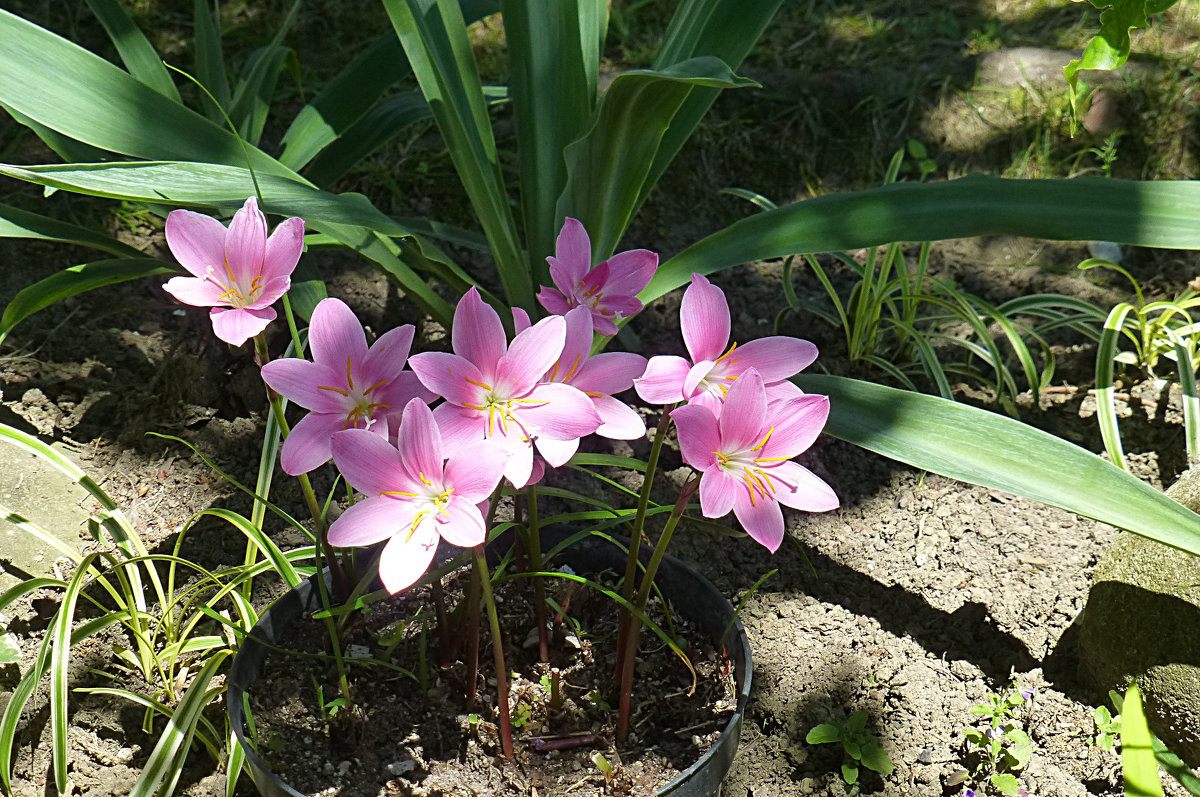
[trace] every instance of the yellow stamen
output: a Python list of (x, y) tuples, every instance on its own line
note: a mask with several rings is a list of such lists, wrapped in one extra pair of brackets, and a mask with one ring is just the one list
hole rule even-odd
[(738, 345), (735, 341), (730, 348), (722, 355), (715, 361), (714, 365), (721, 362), (731, 355)]
[(791, 459), (791, 457), (780, 456), (782, 457), (760, 457), (753, 460), (756, 463), (769, 463), (787, 461)]
[(729, 461), (729, 457), (718, 451), (712, 451), (713, 454), (720, 460), (722, 464), (727, 464)]
[(326, 390), (330, 391), (335, 392), (343, 396), (349, 397), (349, 392), (340, 388), (331, 386), (319, 385), (318, 388), (320, 390)]
[(495, 389), (493, 387), (487, 384), (475, 381), (464, 376), (464, 380), (468, 383), (474, 385), (490, 392), (491, 392)]
[(347, 359), (346, 371), (347, 381), (348, 386), (352, 391), (354, 388), (354, 384), (352, 379), (351, 370), (351, 358), (348, 354)]
[(762, 450), (765, 446), (771, 437), (774, 429), (773, 424), (766, 435), (760, 443), (755, 447), (751, 449), (752, 452), (756, 452)]
[(417, 494), (409, 492), (403, 491), (394, 491), (383, 491), (379, 493), (379, 496), (391, 495), (415, 498), (418, 497)]
[(749, 490), (752, 506), (756, 506), (756, 492), (750, 476), (747, 472), (743, 471), (743, 478), (746, 483)]
[(569, 383), (572, 377), (579, 365), (580, 358), (577, 354), (574, 360), (570, 369), (562, 381), (565, 383)]
[(218, 296), (218, 300), (224, 300), (227, 296), (232, 295), (236, 296), (239, 301), (243, 298), (238, 291), (236, 287), (227, 290)]
[(388, 383), (389, 380), (381, 380), (374, 384), (369, 387), (363, 392), (364, 396), (368, 395), (374, 390)]
[(410, 531), (406, 539), (406, 542), (412, 539), (421, 521), (430, 513), (429, 509), (424, 511), (420, 512), (414, 517)]
[(423, 472), (418, 471), (418, 475), (421, 482), (428, 486), (432, 486), (432, 482), (428, 478), (424, 476)]

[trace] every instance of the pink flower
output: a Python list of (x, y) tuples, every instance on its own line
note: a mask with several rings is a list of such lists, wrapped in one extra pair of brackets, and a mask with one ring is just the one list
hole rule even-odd
[(592, 268), (590, 240), (584, 227), (577, 219), (567, 217), (557, 240), (556, 256), (548, 257), (551, 277), (558, 290), (543, 286), (538, 296), (539, 301), (551, 314), (564, 315), (573, 307), (584, 306), (590, 309), (595, 333), (607, 336), (614, 336), (618, 330), (615, 321), (639, 313), (644, 305), (635, 297), (649, 282), (658, 264), (658, 255), (643, 249), (621, 252)]
[(727, 349), (730, 332), (730, 314), (724, 293), (701, 275), (693, 274), (691, 284), (685, 292), (680, 308), (680, 322), (685, 344), (692, 359), (692, 365), (682, 357), (661, 355), (650, 358), (645, 374), (633, 384), (643, 400), (656, 404), (671, 404), (683, 401), (704, 405), (715, 415), (720, 415), (723, 401), (732, 384), (749, 368), (757, 369), (766, 384), (769, 401), (792, 400), (804, 394), (786, 379), (801, 371), (815, 360), (818, 351), (812, 343), (794, 337), (774, 336), (753, 340), (740, 347), (736, 342)]
[(499, 315), (472, 289), (463, 296), (456, 309), (452, 335), (453, 353), (427, 352), (412, 356), (409, 364), (424, 386), (447, 400), (434, 411), (449, 456), (468, 455), (483, 448), (482, 443), (498, 446), (511, 455), (503, 475), (517, 488), (529, 483), (533, 467), (533, 446), (536, 442), (543, 457), (555, 468), (565, 463), (560, 451), (546, 441), (571, 441), (595, 431), (602, 422), (591, 399), (575, 386), (540, 381), (562, 353), (567, 325), (561, 316), (552, 316), (517, 334), (509, 347)]
[(496, 448), (479, 447), (466, 456), (443, 461), (442, 439), (429, 407), (420, 399), (412, 399), (404, 409), (395, 448), (383, 438), (362, 430), (347, 430), (333, 435), (332, 446), (334, 461), (344, 477), (357, 490), (369, 497), (352, 506), (329, 527), (329, 542), (337, 547), (365, 546), (390, 538), (379, 559), (379, 572), (385, 588), (393, 594), (413, 584), (425, 571), (434, 557), (439, 537), (454, 545), (467, 548), (484, 543), (486, 536), (485, 521), (478, 506), (497, 488), (507, 456)]
[(214, 331), (218, 338), (237, 347), (260, 332), (277, 316), (270, 305), (290, 289), (290, 278), (303, 248), (304, 221), (296, 217), (286, 219), (267, 237), (267, 220), (251, 196), (236, 213), (227, 230), (217, 219), (187, 210), (172, 210), (166, 221), (166, 239), (172, 253), (182, 266), (194, 276), (172, 278), (163, 287), (177, 299), (188, 305), (213, 308), (210, 315)]
[(821, 512), (837, 508), (840, 502), (829, 486), (807, 469), (789, 460), (806, 450), (818, 436), (828, 416), (828, 397), (806, 394), (774, 406), (769, 413), (766, 388), (759, 372), (750, 368), (729, 388), (724, 411), (718, 420), (706, 407), (691, 403), (672, 412), (684, 461), (701, 472), (700, 495), (703, 516), (714, 518), (725, 516), (731, 508), (747, 533), (774, 553), (783, 539), (784, 526), (780, 503), (799, 510)]
[[(558, 360), (542, 378), (542, 382), (553, 382), (572, 385), (590, 397), (602, 422), (595, 434), (611, 439), (625, 440), (638, 439), (646, 434), (646, 425), (637, 412), (612, 395), (630, 389), (635, 378), (644, 372), (647, 360), (640, 355), (624, 352), (611, 352), (591, 356), (593, 329), (591, 315), (587, 307), (574, 307), (565, 314), (566, 332), (563, 350)], [(557, 442), (542, 438), (538, 445), (541, 452), (553, 447), (556, 461), (566, 462), (578, 449), (578, 439)], [(530, 327), (530, 320), (522, 309), (513, 310), (518, 333)]]
[(321, 300), (314, 311), (309, 330), (309, 342), (314, 362), (293, 358), (272, 361), (261, 368), (263, 380), (276, 392), (310, 411), (292, 430), (281, 450), (281, 465), (290, 476), (305, 473), (325, 463), (331, 456), (330, 438), (338, 431), (353, 428), (368, 429), (386, 440), (395, 429), (405, 403), (416, 396), (428, 402), (436, 398), (422, 388), (414, 373), (403, 370), (414, 334), (413, 325), (403, 325), (384, 334), (368, 349), (363, 328), (348, 306), (338, 299)]

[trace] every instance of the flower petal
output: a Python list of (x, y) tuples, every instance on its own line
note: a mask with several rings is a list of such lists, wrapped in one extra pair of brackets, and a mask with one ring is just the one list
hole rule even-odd
[(535, 386), (560, 357), (566, 334), (566, 323), (564, 317), (550, 316), (516, 336), (508, 350), (499, 360), (495, 368), (496, 391), (500, 396), (515, 397), (522, 396)]
[(567, 440), (579, 438), (595, 431), (602, 422), (591, 398), (575, 387), (558, 383), (544, 383), (537, 386), (527, 397), (530, 403), (518, 410), (518, 418), (538, 437), (545, 437), (556, 440)]
[(771, 406), (777, 403), (789, 401), (805, 395), (803, 391), (793, 383), (785, 379), (775, 382), (767, 383), (766, 388), (769, 410), (770, 411)]
[(634, 387), (637, 393), (644, 401), (654, 404), (673, 404), (684, 400), (683, 386), (691, 365), (680, 356), (660, 355), (650, 358), (642, 376), (634, 381)]
[(460, 496), (473, 504), (486, 499), (492, 494), (499, 483), (510, 455), (501, 446), (478, 445), (468, 455), (450, 459), (446, 462), (443, 482), (447, 488), (453, 488), (455, 496)]
[(610, 274), (607, 285), (606, 293), (625, 296), (634, 296), (642, 291), (653, 276), (659, 261), (658, 254), (644, 249), (635, 249), (613, 255), (608, 261)]
[(504, 476), (515, 488), (519, 489), (528, 485), (536, 474), (533, 467), (534, 460), (533, 453), (533, 446), (531, 442), (522, 442), (516, 434), (507, 438), (496, 436), (489, 439), (493, 441), (503, 441), (503, 450), (509, 453), (510, 457), (505, 465)]
[(370, 396), (373, 401), (384, 405), (388, 414), (394, 414), (398, 417), (404, 406), (413, 398), (419, 398), (429, 405), (440, 397), (426, 389), (413, 372), (405, 370), (400, 372), (393, 378), (372, 391)]
[(702, 512), (705, 517), (712, 518), (718, 518), (727, 515), (733, 508), (738, 493), (746, 490), (744, 485), (714, 465), (704, 470), (701, 478), (700, 489), (700, 496)]
[(774, 382), (785, 379), (799, 372), (812, 363), (817, 357), (817, 347), (808, 341), (786, 336), (773, 336), (753, 340), (734, 349), (721, 363), (722, 373), (736, 374), (752, 367), (758, 370), (766, 383)]
[(289, 275), (280, 275), (267, 279), (257, 297), (253, 302), (246, 306), (253, 309), (263, 308), (271, 305), (291, 288), (291, 280)]
[(680, 310), (680, 323), (685, 343), (693, 363), (705, 360), (717, 360), (723, 353), (729, 339), (730, 329), (730, 316), (727, 302), (723, 290), (711, 284), (703, 275), (693, 274), (691, 283), (684, 293)]
[[(368, 350), (364, 330), (354, 313), (344, 302), (335, 298), (327, 298), (319, 302), (312, 315), (309, 331), (309, 343), (314, 361), (325, 364), (339, 374), (350, 374), (350, 363), (359, 370)], [(348, 387), (343, 376), (342, 387)]]
[(617, 440), (629, 440), (640, 439), (645, 436), (647, 430), (644, 422), (639, 414), (626, 404), (610, 396), (593, 397), (593, 401), (602, 422), (595, 433), (605, 438)]
[(600, 302), (600, 312), (603, 317), (610, 319), (630, 318), (640, 313), (643, 308), (642, 302), (634, 297), (614, 294), (606, 294)]
[(452, 496), (445, 509), (448, 515), (439, 513), (434, 519), (434, 527), (443, 539), (452, 545), (462, 548), (474, 547), (485, 542), (486, 534), (484, 520), (477, 505), (456, 495)]
[(411, 324), (406, 324), (388, 331), (380, 336), (369, 349), (363, 361), (362, 368), (363, 377), (368, 387), (382, 380), (391, 380), (401, 373), (410, 352), (412, 342), (416, 328)]
[(619, 330), (615, 323), (609, 318), (605, 316), (598, 310), (591, 310), (593, 326), (595, 333), (607, 337), (613, 337), (617, 334)]
[(338, 547), (356, 547), (370, 545), (400, 533), (406, 532), (417, 512), (414, 502), (384, 496), (365, 498), (347, 509), (330, 527), (328, 536), (331, 544)]
[(384, 586), (392, 595), (412, 585), (426, 572), (435, 555), (439, 536), (435, 528), (436, 524), (428, 515), (411, 535), (405, 534), (395, 534), (384, 548), (379, 561), (379, 574)]
[(485, 440), (485, 433), (487, 425), (487, 415), (479, 411), (444, 402), (432, 411), (441, 435), (444, 456), (452, 458), (473, 453)]
[(561, 292), (548, 287), (543, 286), (537, 296), (539, 303), (549, 312), (556, 315), (563, 315), (570, 310), (572, 306)]
[(176, 276), (170, 279), (163, 285), (163, 289), (169, 293), (177, 300), (188, 305), (200, 307), (207, 307), (226, 306), (230, 303), (224, 298), (225, 290), (221, 287), (207, 280), (191, 277)]
[(579, 438), (567, 440), (554, 440), (544, 437), (539, 437), (536, 441), (537, 449), (547, 464), (554, 468), (562, 467), (578, 451)]
[[(518, 334), (533, 325), (528, 314), (523, 308), (515, 307), (512, 310), (514, 321), (514, 333)], [(542, 290), (550, 290), (547, 287)]]
[(290, 276), (294, 270), (303, 251), (305, 223), (303, 219), (293, 216), (280, 223), (266, 241), (261, 273), (266, 280), (281, 276)]
[(741, 452), (756, 446), (764, 438), (765, 420), (767, 407), (765, 387), (762, 378), (755, 369), (750, 369), (741, 375), (731, 386), (725, 399), (719, 423), (720, 435), (724, 453)]
[(572, 384), (574, 379), (588, 363), (593, 339), (592, 311), (586, 307), (580, 306), (570, 310), (563, 316), (565, 321), (565, 333), (563, 349), (561, 354), (545, 377), (546, 381), (557, 381)]
[(556, 253), (554, 257), (548, 257), (552, 277), (557, 287), (566, 295), (573, 294), (579, 282), (583, 280), (592, 265), (590, 240), (585, 228), (577, 219), (567, 217), (556, 241)]
[(773, 553), (776, 551), (781, 543), (784, 535), (784, 523), (779, 503), (772, 497), (757, 497), (756, 501), (751, 500), (750, 491), (744, 490), (738, 492), (734, 505), (735, 514), (746, 533)]
[(703, 360), (694, 364), (687, 373), (683, 383), (683, 396), (691, 398), (696, 393), (696, 389), (700, 382), (705, 379), (714, 368), (715, 363), (711, 360)]
[(625, 391), (633, 385), (633, 381), (645, 373), (647, 366), (647, 359), (641, 355), (625, 352), (607, 352), (589, 357), (583, 366), (571, 380), (571, 384), (590, 394), (612, 395)]
[(453, 352), (471, 362), (488, 381), (495, 378), (497, 364), (506, 349), (506, 337), (502, 323), (496, 311), (482, 300), (477, 289), (473, 286), (461, 299), (456, 308), (452, 332)]
[(397, 447), (400, 461), (412, 479), (427, 483), (432, 480), (436, 485), (442, 481), (443, 457), (441, 435), (432, 413), (428, 406), (420, 398), (414, 398), (405, 406), (398, 435)]
[(276, 313), (271, 307), (257, 309), (246, 308), (238, 309), (213, 309), (210, 314), (210, 319), (213, 325), (214, 333), (218, 338), (234, 346), (242, 346), (249, 338), (261, 333), (276, 317)]
[(840, 502), (837, 496), (829, 485), (806, 468), (794, 462), (789, 461), (765, 470), (773, 479), (776, 490), (776, 499), (781, 503), (795, 509), (811, 512), (824, 512), (839, 508)]
[(449, 404), (483, 406), (487, 391), (484, 387), (484, 376), (473, 363), (461, 356), (444, 352), (422, 352), (409, 358), (408, 364), (423, 385), (435, 394), (444, 397)]
[(251, 278), (261, 274), (267, 238), (267, 224), (265, 216), (258, 208), (256, 197), (251, 196), (235, 214), (230, 224), (225, 240), (225, 260), (237, 280), (248, 285)]
[(330, 440), (333, 435), (344, 427), (345, 415), (310, 412), (295, 425), (284, 442), (280, 452), (280, 462), (284, 471), (290, 475), (294, 476), (311, 471), (329, 461), (332, 455)]
[(268, 363), (261, 368), (261, 375), (265, 383), (277, 393), (307, 410), (325, 413), (340, 413), (344, 419), (352, 407), (349, 398), (333, 390), (325, 389), (331, 386), (340, 387), (343, 382), (328, 366), (297, 358), (282, 358)]
[(715, 453), (722, 450), (717, 420), (709, 410), (701, 406), (688, 404), (671, 411), (671, 417), (675, 424), (683, 460), (694, 468), (704, 471), (715, 465), (717, 459)]
[(198, 278), (204, 278), (210, 271), (221, 280), (229, 279), (225, 269), (225, 239), (228, 231), (221, 222), (211, 217), (188, 210), (174, 210), (168, 215), (165, 230), (168, 247), (181, 266)]
[(829, 401), (826, 395), (809, 394), (780, 405), (773, 405), (767, 413), (767, 423), (774, 426), (770, 438), (759, 454), (761, 458), (774, 459), (782, 458), (791, 459), (808, 449), (821, 433), (829, 415)]
[(400, 453), (385, 439), (367, 430), (349, 429), (335, 433), (331, 439), (332, 454), (336, 466), (348, 483), (358, 491), (374, 497), (386, 492), (413, 492), (415, 484), (401, 460)]

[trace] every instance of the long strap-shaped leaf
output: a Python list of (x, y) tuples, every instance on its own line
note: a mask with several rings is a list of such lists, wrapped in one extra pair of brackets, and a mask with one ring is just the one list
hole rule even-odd
[(1069, 442), (1002, 415), (936, 397), (842, 377), (801, 373), (792, 380), (805, 391), (830, 396), (830, 415), (825, 431), (833, 436), (901, 462), (965, 482), (1013, 493), (1121, 528), (1200, 556), (1200, 517), (1109, 462)]
[(490, 243), (508, 304), (533, 310), (533, 284), (517, 233), (507, 193), (504, 187), (486, 104), (461, 10), (456, 0), (384, 0), (385, 7), (447, 145), (456, 169)]
[(87, 4), (107, 32), (127, 69), (132, 76), (170, 100), (181, 102), (179, 93), (160, 57), (143, 33), (137, 28), (118, 0), (87, 0)]
[(596, 111), (596, 121), (589, 131), (566, 149), (567, 181), (557, 205), (557, 218), (572, 216), (581, 221), (591, 237), (594, 260), (602, 260), (612, 254), (633, 213), (664, 134), (682, 104), (695, 87), (723, 88), (758, 85), (752, 81), (737, 77), (717, 59), (703, 56), (659, 70), (635, 70), (618, 76), (606, 92)]
[(239, 83), (227, 111), (240, 136), (246, 141), (255, 145), (259, 143), (279, 73), (283, 67), (285, 59), (292, 51), (281, 43), (293, 24), (302, 1), (296, 0), (268, 45), (252, 55), (244, 77)]
[(80, 245), (94, 248), (116, 255), (132, 257), (143, 256), (139, 250), (112, 237), (86, 228), (46, 216), (6, 205), (0, 204), (0, 238), (22, 238), (35, 239)]
[(1153, 741), (1144, 712), (1139, 689), (1134, 681), (1127, 690), (1121, 712), (1121, 754), (1125, 797), (1162, 797), (1163, 793)]
[(587, 130), (597, 94), (600, 24), (607, 14), (607, 0), (503, 0), (501, 5), (509, 57), (510, 87), (516, 120), (524, 227), (530, 260), (539, 283), (549, 284), (545, 256), (553, 254), (559, 220), (556, 216), (556, 203), (567, 178), (563, 150)]
[(986, 235), (1013, 235), (1056, 240), (1103, 240), (1148, 247), (1200, 249), (1200, 181), (1129, 181), (1101, 178), (1082, 178), (1066, 180), (1015, 180), (976, 175), (940, 183), (901, 183), (863, 191), (833, 194), (792, 204), (746, 218), (708, 236), (664, 263), (640, 297), (644, 304), (688, 282), (692, 273), (710, 274), (736, 265), (793, 254), (837, 251), (880, 245), (896, 241), (929, 241)]
[(224, 61), (219, 10), (219, 0), (194, 0), (193, 9), (195, 36), (195, 76), (213, 97), (204, 96), (202, 101), (208, 118), (218, 125), (224, 124), (222, 109), (227, 109), (231, 101), (230, 87)]

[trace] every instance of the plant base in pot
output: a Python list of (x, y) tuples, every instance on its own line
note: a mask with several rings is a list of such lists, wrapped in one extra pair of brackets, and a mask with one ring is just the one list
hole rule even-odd
[[(603, 716), (615, 721), (611, 692), (616, 604), (599, 592), (567, 579), (546, 586), (566, 620), (556, 623), (549, 667), (536, 663), (538, 647), (525, 637), (508, 640), (516, 761), (499, 759), (493, 715), (495, 680), (488, 673), (489, 656), (482, 652), (480, 700), (464, 706), (461, 665), (442, 671), (436, 667), (438, 647), (433, 630), (419, 631), (433, 606), (419, 607), (424, 589), (377, 604), (350, 633), (350, 642), (367, 641), (378, 658), (393, 653), (387, 665), (351, 666), (353, 703), (341, 706), (331, 660), (286, 652), (308, 645), (314, 653), (328, 646), (323, 624), (306, 619), (320, 606), (314, 581), (307, 582), (274, 603), (243, 643), (230, 674), (227, 710), (262, 795), (491, 794), (602, 794), (716, 795), (731, 764), (748, 700), (752, 668), (748, 640), (729, 603), (705, 578), (668, 555), (655, 582), (671, 608), (672, 619), (655, 618), (687, 651), (701, 679), (692, 698), (689, 669), (652, 633), (642, 635), (630, 744), (615, 752)], [(601, 582), (624, 568), (624, 554), (612, 544), (587, 541), (559, 553), (554, 564)], [(532, 591), (524, 579), (512, 579), (502, 592), (501, 612), (532, 615), (527, 601)], [(510, 627), (518, 636), (533, 628), (532, 621)]]

